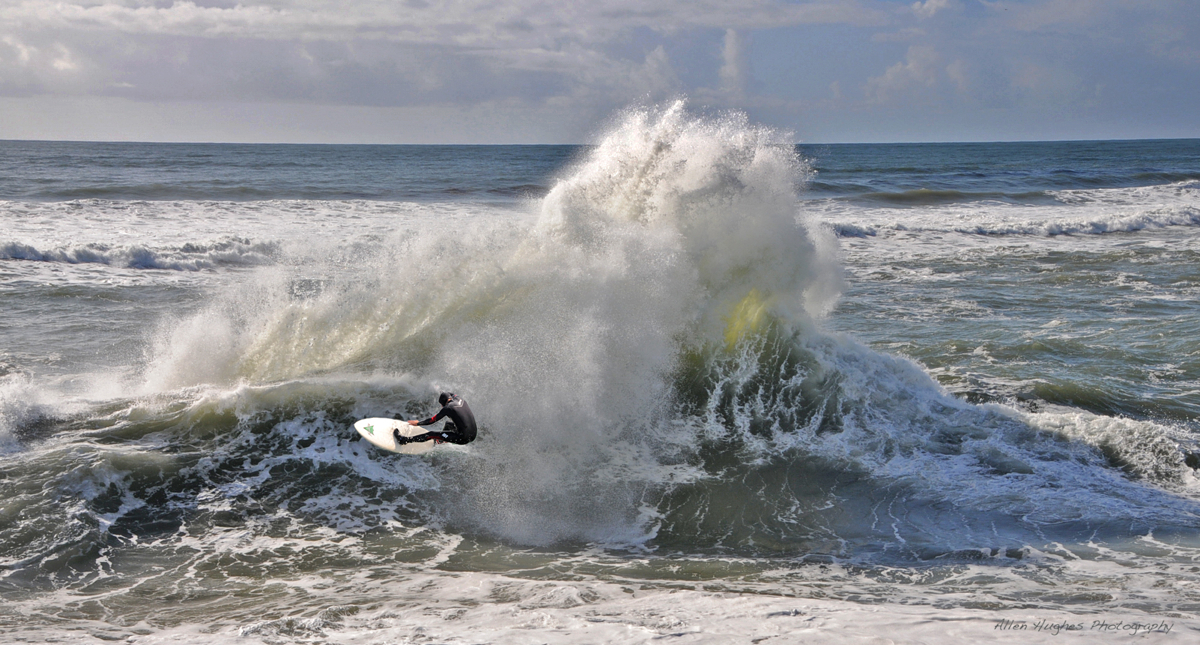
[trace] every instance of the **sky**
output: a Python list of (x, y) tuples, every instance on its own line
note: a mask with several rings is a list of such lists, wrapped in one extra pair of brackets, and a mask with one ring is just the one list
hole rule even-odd
[(735, 109), (802, 142), (981, 141), (1200, 137), (1200, 0), (1184, 0), (339, 0), (0, 0), (0, 139), (352, 143), (585, 143), (594, 140), (623, 109), (685, 98), (692, 110), (716, 113)]

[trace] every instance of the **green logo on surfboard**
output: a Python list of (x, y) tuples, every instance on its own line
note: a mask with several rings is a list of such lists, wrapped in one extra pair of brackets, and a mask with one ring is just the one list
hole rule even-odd
[(374, 432), (374, 429), (373, 425), (367, 425), (363, 428), (373, 436)]

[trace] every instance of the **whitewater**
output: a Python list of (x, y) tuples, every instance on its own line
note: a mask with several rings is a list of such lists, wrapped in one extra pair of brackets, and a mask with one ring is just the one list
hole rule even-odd
[[(0, 196), (0, 631), (9, 642), (252, 643), (902, 642), (1192, 641), (1200, 627), (1200, 441), (1200, 272), (1200, 144), (1190, 141), (803, 147), (739, 114), (704, 114), (679, 103), (627, 110), (593, 146), (250, 146), (0, 142), (6, 152)], [(467, 399), (481, 424), (478, 441), (420, 457), (389, 455), (358, 439), (350, 425), (359, 417), (428, 415), (442, 390)]]

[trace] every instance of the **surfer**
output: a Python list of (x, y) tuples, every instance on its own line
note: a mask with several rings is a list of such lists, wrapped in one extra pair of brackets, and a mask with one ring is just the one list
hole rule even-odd
[(452, 393), (444, 392), (439, 395), (438, 402), (442, 407), (438, 413), (425, 420), (408, 420), (409, 425), (424, 426), (432, 424), (443, 418), (447, 419), (441, 431), (433, 431), (411, 437), (400, 436), (397, 430), (393, 431), (397, 445), (433, 440), (437, 443), (467, 444), (475, 439), (477, 431), (475, 420), (471, 411), (466, 402)]

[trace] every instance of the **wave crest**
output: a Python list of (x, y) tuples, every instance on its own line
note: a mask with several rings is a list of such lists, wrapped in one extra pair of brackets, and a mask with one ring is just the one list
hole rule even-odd
[(175, 247), (150, 248), (143, 246), (124, 246), (94, 243), (43, 250), (18, 242), (10, 242), (0, 245), (0, 260), (14, 260), (74, 264), (100, 264), (123, 268), (186, 271), (197, 271), (222, 267), (240, 267), (272, 264), (280, 251), (276, 243), (257, 243), (241, 238), (228, 238), (210, 243), (189, 243)]
[[(382, 375), (412, 383), (412, 399), (432, 401), (439, 389), (453, 390), (469, 401), (482, 425), (468, 458), (439, 463), (439, 479), (452, 489), (440, 510), (454, 526), (468, 526), (528, 545), (578, 540), (750, 551), (903, 548), (919, 554), (974, 548), (1000, 526), (1002, 545), (1019, 549), (1046, 524), (1075, 521), (1096, 526), (1123, 517), (1151, 523), (1192, 504), (1130, 483), (1096, 444), (1051, 434), (999, 407), (970, 405), (947, 394), (917, 365), (821, 331), (814, 320), (837, 298), (841, 280), (833, 237), (807, 218), (794, 189), (808, 168), (774, 132), (749, 126), (743, 116), (700, 117), (678, 104), (632, 111), (527, 214), (498, 213), (405, 228), (304, 262), (304, 278), (316, 286), (297, 298), (295, 263), (281, 262), (219, 295), (209, 309), (166, 328), (146, 380), (151, 391), (205, 383), (249, 384)], [(1179, 471), (1176, 464), (1146, 465), (1148, 477)], [(1137, 464), (1149, 452), (1121, 449)], [(924, 529), (930, 521), (947, 524), (932, 535)]]

